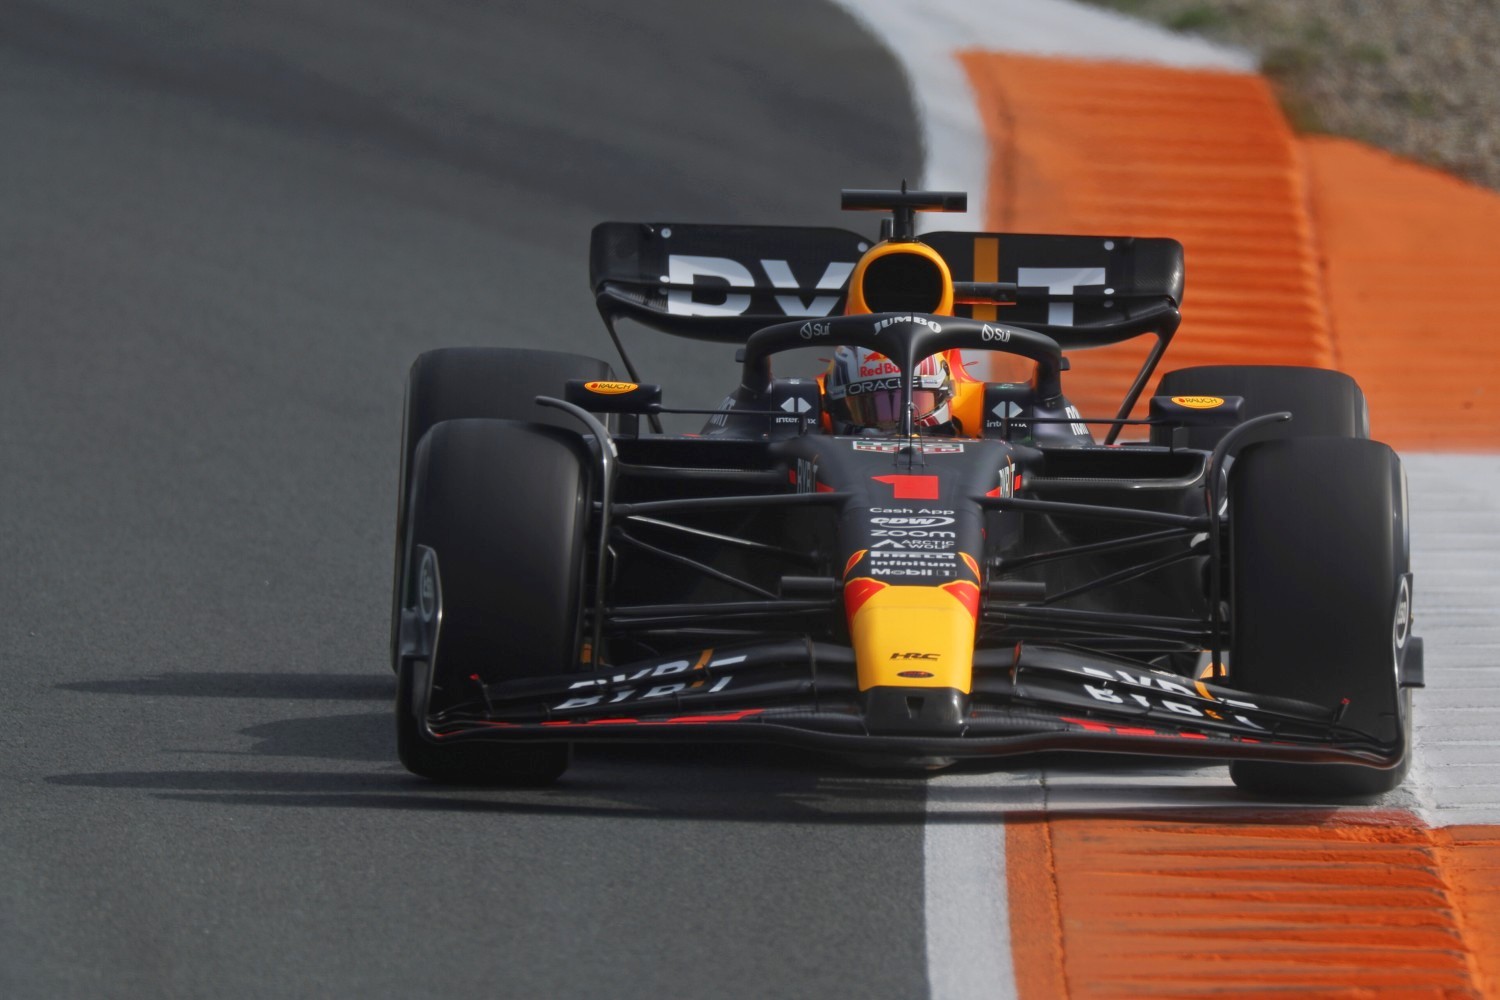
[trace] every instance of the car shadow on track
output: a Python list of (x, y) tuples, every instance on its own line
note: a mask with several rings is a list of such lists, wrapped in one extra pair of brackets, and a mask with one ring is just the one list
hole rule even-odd
[(58, 684), (56, 689), (87, 694), (125, 695), (151, 699), (181, 698), (310, 703), (380, 703), (379, 709), (323, 715), (287, 717), (283, 706), (269, 705), (259, 713), (273, 719), (238, 729), (237, 747), (173, 748), (166, 752), (189, 756), (262, 756), (341, 761), (394, 761), (395, 751), (390, 709), (394, 696), (394, 678), (388, 675), (274, 672), (171, 672), (152, 676), (124, 679), (106, 679)]
[(170, 672), (148, 677), (62, 683), (55, 686), (58, 690), (100, 694), (114, 694), (156, 697), (200, 697), (313, 700), (392, 700), (394, 696), (394, 678), (388, 675), (271, 672), (200, 672)]
[[(879, 771), (775, 747), (678, 746), (582, 747), (571, 771), (556, 785), (542, 789), (442, 787), (404, 773), (392, 753), (377, 758), (391, 762), (377, 769), (312, 771), (284, 768), (97, 772), (58, 775), (45, 779), (53, 785), (139, 791), (164, 800), (235, 806), (373, 810), (395, 812), (482, 813), (522, 816), (772, 823), (910, 827), (930, 823), (962, 825), (997, 824), (1037, 809), (1036, 785), (1026, 780), (1026, 769), (1013, 770), (1016, 782), (975, 787), (930, 786), (923, 773)], [(1129, 771), (1112, 777), (1101, 771), (1099, 782), (1112, 784), (1115, 809), (1129, 811), (1133, 788), (1139, 795), (1134, 808), (1147, 808), (1158, 799), (1148, 775)], [(1232, 803), (1233, 790), (1207, 787), (1176, 798), (1206, 809)], [(283, 743), (275, 752), (279, 757), (291, 749)]]
[(726, 747), (691, 748), (692, 759), (682, 759), (684, 748), (678, 747), (675, 759), (655, 748), (581, 752), (573, 770), (555, 786), (541, 789), (441, 787), (403, 772), (396, 763), (374, 770), (225, 769), (95, 772), (54, 775), (45, 779), (50, 785), (145, 792), (159, 799), (236, 806), (455, 813), (646, 820), (674, 819), (756, 823), (827, 823), (839, 825), (916, 826), (923, 822), (923, 788), (920, 778), (902, 780), (817, 766), (807, 760), (777, 760), (777, 754)]

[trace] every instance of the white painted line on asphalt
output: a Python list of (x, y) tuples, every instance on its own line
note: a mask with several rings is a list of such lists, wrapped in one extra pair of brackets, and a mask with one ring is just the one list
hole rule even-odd
[(1409, 781), (1423, 819), (1433, 826), (1500, 823), (1500, 457), (1489, 455), (1406, 455), (1415, 581), (1415, 634), (1424, 639), (1427, 688), (1414, 693), (1415, 756)]
[(1042, 791), (1033, 771), (1012, 773), (938, 775), (928, 779), (926, 823), (924, 833), (924, 898), (928, 978), (933, 1000), (968, 1000), (974, 998), (1009, 1000), (1017, 996), (1012, 965), (1002, 815), (1009, 809), (1041, 807)]

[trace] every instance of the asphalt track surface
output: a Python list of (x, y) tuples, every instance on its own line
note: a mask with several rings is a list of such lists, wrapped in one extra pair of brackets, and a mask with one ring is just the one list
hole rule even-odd
[[(918, 129), (896, 64), (843, 12), (795, 1), (480, 4), (333, 0), (204, 5), (181, 0), (9, 0), (0, 6), (0, 795), (0, 996), (161, 996), (921, 996), (927, 991), (922, 922), (923, 783), (760, 751), (585, 751), (557, 789), (527, 792), (441, 790), (408, 776), (394, 760), (386, 639), (399, 414), (405, 368), (419, 351), (444, 344), (527, 345), (609, 355), (585, 288), (588, 228), (603, 218), (849, 224), (835, 209), (839, 186), (885, 186), (919, 173)], [(637, 362), (681, 406), (713, 403), (733, 373), (728, 351), (635, 335)]]

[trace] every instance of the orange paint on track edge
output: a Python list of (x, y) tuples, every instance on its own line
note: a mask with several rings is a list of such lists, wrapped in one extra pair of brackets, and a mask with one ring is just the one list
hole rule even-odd
[(1494, 995), (1500, 942), (1500, 836), (1489, 827), (1432, 832), (1407, 812), (1334, 814), (1313, 812), (1256, 815), (1182, 812), (1091, 816), (1060, 815), (1010, 820), (1005, 830), (1014, 962), (1021, 999), (1170, 997), (1332, 997), (1395, 996), (1465, 998)]
[(1373, 436), (1400, 448), (1429, 451), (1500, 451), (1500, 226), (1500, 195), (1349, 140), (1310, 137), (1301, 141), (1309, 178), (1314, 225), (1334, 337), (1336, 366), (1354, 376), (1369, 398)]
[[(1183, 242), (1187, 261), (1183, 323), (1167, 356), (1174, 367), (1232, 362), (1327, 365), (1333, 360), (1317, 262), (1311, 247), (1304, 174), (1290, 132), (1264, 79), (1250, 74), (976, 52), (959, 53), (971, 81), (992, 150), (987, 226), (1001, 231), (1075, 233), (1105, 236), (1168, 236)], [(1149, 337), (1110, 347), (1070, 353), (1069, 396), (1087, 416), (1112, 416), (1146, 353)]]
[[(1374, 436), (1402, 450), (1500, 451), (1500, 243), (1500, 195), (1349, 140), (1296, 137), (1288, 127), (1265, 80), (1253, 74), (967, 51), (960, 53), (991, 148), (987, 227), (1004, 231), (1174, 237), (1186, 248), (1184, 321), (1167, 356), (1166, 368), (1206, 364), (1274, 364), (1336, 367), (1356, 377), (1369, 399)], [(1068, 394), (1087, 416), (1111, 415), (1146, 351), (1145, 339), (1103, 349), (1073, 352)], [(1013, 380), (1019, 373), (1002, 364), (993, 376)]]

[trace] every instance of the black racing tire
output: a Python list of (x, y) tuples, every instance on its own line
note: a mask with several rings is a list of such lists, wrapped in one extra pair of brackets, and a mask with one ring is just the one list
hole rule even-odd
[(1384, 443), (1348, 438), (1302, 438), (1260, 443), (1244, 450), (1231, 473), (1229, 505), (1232, 589), (1229, 687), (1253, 694), (1279, 695), (1334, 707), (1349, 698), (1341, 723), (1403, 748), (1401, 764), (1389, 769), (1358, 765), (1236, 761), (1229, 766), (1233, 782), (1248, 791), (1281, 798), (1363, 799), (1395, 789), (1405, 777), (1410, 761), (1411, 711), (1409, 690), (1399, 684), (1400, 661), (1410, 636), (1409, 550), (1405, 475), (1398, 457)]
[[(479, 685), (569, 671), (577, 664), (592, 479), (590, 451), (579, 434), (552, 427), (506, 420), (468, 419), (437, 423), (424, 434), (413, 455), (406, 565), (415, 565), (419, 545), (435, 552), (442, 599), (441, 626), (430, 663), (409, 660), (400, 663), (397, 738), (402, 762), (413, 772), (440, 782), (541, 784), (556, 779), (568, 765), (567, 744), (470, 743), (441, 745), (422, 738), (412, 704), (415, 688), (431, 671), (433, 713), (479, 698)], [(407, 575), (396, 603), (402, 607), (416, 607), (416, 580)]]
[[(536, 395), (562, 396), (567, 379), (613, 379), (613, 370), (607, 362), (587, 356), (541, 350), (494, 348), (445, 348), (424, 352), (414, 361), (408, 375), (404, 409), (397, 498), (396, 544), (393, 591), (399, 595), (399, 582), (404, 574), (406, 506), (410, 493), (409, 471), (416, 446), (428, 429), (441, 421), (474, 418), (519, 420), (579, 431), (582, 425), (562, 410), (535, 405)], [(397, 669), (399, 606), (393, 606), (390, 645), (392, 668)]]
[[(1255, 429), (1234, 444), (1236, 452), (1257, 441), (1298, 437), (1369, 438), (1368, 408), (1363, 392), (1353, 378), (1339, 371), (1309, 367), (1224, 365), (1191, 367), (1166, 373), (1159, 381), (1156, 396), (1239, 396), (1244, 398), (1243, 419), (1284, 411), (1293, 413), (1292, 420)], [(1188, 427), (1186, 446), (1211, 451), (1229, 429), (1223, 427)], [(1152, 427), (1151, 442), (1162, 446), (1170, 443), (1171, 428)]]

